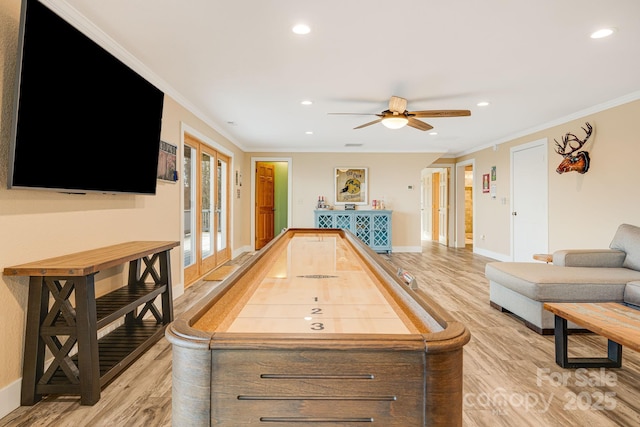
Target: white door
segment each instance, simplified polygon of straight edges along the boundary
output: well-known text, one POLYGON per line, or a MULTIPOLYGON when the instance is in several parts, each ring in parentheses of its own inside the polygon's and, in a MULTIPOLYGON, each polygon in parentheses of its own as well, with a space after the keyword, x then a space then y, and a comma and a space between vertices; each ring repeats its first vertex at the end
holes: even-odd
POLYGON ((512 202, 511 206, 512 232, 512 261, 531 261, 534 253, 546 253, 548 249, 548 188, 547 140, 543 139, 519 146, 511 149, 512 202))
POLYGON ((438 207, 439 223, 439 243, 446 245, 448 244, 448 214, 447 216, 449 200, 448 195, 449 194, 448 187, 448 168, 443 168, 440 173, 439 188, 439 203, 438 207))

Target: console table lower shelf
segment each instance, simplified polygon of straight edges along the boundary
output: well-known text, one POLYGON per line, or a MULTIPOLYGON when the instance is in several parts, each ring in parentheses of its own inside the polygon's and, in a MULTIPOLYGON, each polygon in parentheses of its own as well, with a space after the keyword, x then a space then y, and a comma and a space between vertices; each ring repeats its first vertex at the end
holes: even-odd
POLYGON ((180 242, 164 241, 135 241, 5 268, 4 275, 30 276, 21 401, 21 405, 32 405, 48 394, 79 395, 81 405, 94 405, 99 399, 102 388, 163 336, 165 328, 173 319, 170 262, 169 251, 180 242), (99 271, 129 262, 127 285, 95 299, 95 276, 99 271), (122 323, 99 340, 97 332, 115 322, 122 323), (48 348, 54 358, 45 370, 45 352, 48 348), (161 308, 156 307, 155 301, 160 296, 161 308))

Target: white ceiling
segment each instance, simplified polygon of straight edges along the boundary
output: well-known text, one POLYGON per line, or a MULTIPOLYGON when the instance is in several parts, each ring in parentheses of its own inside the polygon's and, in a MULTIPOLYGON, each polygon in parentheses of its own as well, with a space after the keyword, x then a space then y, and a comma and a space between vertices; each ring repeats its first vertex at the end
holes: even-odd
POLYGON ((46 0, 42 1, 88 32, 108 34, 107 46, 138 71, 246 151, 401 152, 443 152, 453 155, 501 142, 564 119, 575 117, 600 105, 640 98, 640 0, 453 0, 445 1, 407 0, 400 2, 367 0, 46 0), (392 131, 379 124, 356 130, 352 128, 377 118, 373 116, 328 115, 333 112, 381 113, 392 95, 407 98, 409 110, 448 109, 470 109, 472 117, 424 119, 439 133, 435 136, 410 127, 392 131), (610 38, 595 40, 589 37, 591 32, 605 26, 618 28, 610 38), (295 35, 290 29, 301 21, 312 27, 310 35, 295 35), (483 109, 475 105, 483 99, 492 103, 483 109), (313 100, 312 106, 301 106, 301 100, 313 100), (344 144, 363 144, 354 148, 344 144))

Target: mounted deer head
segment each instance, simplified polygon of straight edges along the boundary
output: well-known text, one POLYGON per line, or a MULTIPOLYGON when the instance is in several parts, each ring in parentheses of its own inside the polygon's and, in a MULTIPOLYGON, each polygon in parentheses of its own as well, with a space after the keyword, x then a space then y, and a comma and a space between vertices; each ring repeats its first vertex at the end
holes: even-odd
POLYGON ((586 129, 582 127, 586 134, 584 140, 580 140, 576 135, 569 133, 562 137, 562 145, 556 139, 556 152, 565 158, 563 160, 555 171, 560 174, 566 172, 575 171, 582 174, 586 173, 589 169, 590 161, 589 155, 587 151, 579 151, 576 153, 587 141, 591 135, 593 130, 592 126, 586 121, 586 129), (578 146, 571 145, 572 141, 578 143, 578 146))

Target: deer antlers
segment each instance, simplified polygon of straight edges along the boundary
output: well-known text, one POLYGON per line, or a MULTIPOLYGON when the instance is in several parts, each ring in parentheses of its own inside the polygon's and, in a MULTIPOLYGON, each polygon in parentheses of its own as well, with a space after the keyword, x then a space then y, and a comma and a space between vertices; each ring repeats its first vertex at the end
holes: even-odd
POLYGON ((556 152, 564 158, 556 170, 557 173, 561 174, 565 172, 575 171, 581 174, 587 173, 590 165, 590 157, 588 151, 577 151, 583 147, 591 135, 593 130, 592 126, 586 121, 586 129, 582 127, 586 134, 585 140, 580 140, 574 133, 568 133, 562 137, 562 144, 555 140, 556 144, 556 152), (578 142, 577 146, 572 145, 572 142, 578 142))
POLYGON ((587 129, 581 127, 586 134, 585 140, 580 140, 576 135, 572 133, 568 133, 562 137, 562 145, 557 140, 553 139, 556 143, 556 152, 566 158, 572 156, 572 154, 581 148, 587 141, 591 135, 593 130, 592 126, 587 122, 585 122, 587 129), (570 142, 577 142, 579 145, 575 148, 570 142), (567 145, 570 150, 571 151, 567 152, 567 145))

